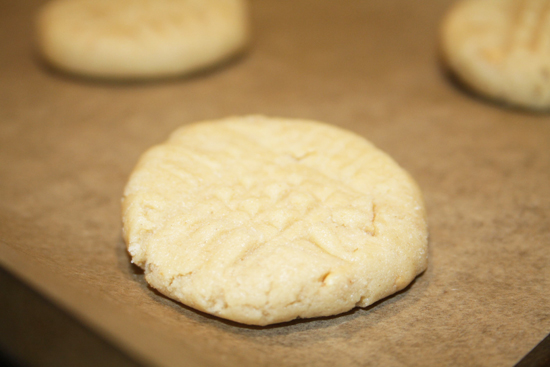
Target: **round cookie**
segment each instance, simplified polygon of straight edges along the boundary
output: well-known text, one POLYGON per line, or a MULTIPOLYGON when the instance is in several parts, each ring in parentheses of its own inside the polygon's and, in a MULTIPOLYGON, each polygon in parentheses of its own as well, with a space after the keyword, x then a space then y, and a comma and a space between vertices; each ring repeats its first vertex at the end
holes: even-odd
POLYGON ((165 295, 196 309, 224 318, 247 324, 264 325, 302 318, 332 315, 368 305, 406 287, 427 265, 427 228, 424 206, 420 191, 410 176, 389 157, 360 136, 333 126, 311 121, 248 116, 192 124, 176 130, 166 142, 145 152, 130 177, 122 198, 123 232, 133 262, 144 269, 147 282, 165 295))
POLYGON ((246 4, 244 0, 55 0, 45 5, 39 14, 37 24, 38 48, 44 59, 52 65, 67 72, 97 78, 122 79, 137 79, 158 78, 185 74, 217 63, 233 55, 245 46, 249 37, 246 4))
POLYGON ((538 110, 550 108, 550 0, 464 0, 457 3, 449 11, 443 22, 441 45, 443 56, 451 70, 468 86, 480 94, 496 100, 520 107, 538 110))

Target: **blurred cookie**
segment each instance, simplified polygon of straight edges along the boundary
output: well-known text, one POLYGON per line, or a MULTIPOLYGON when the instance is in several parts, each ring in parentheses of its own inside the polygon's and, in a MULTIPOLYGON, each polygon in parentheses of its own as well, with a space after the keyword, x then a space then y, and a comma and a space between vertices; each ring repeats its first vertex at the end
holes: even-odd
POLYGON ((468 86, 480 94, 495 100, 521 107, 540 110, 550 108, 550 0, 462 0, 451 8, 443 22, 441 43, 443 55, 450 69, 468 86))
POLYGON ((423 199, 412 178, 390 158, 361 137, 345 130, 318 122, 250 116, 197 123, 176 130, 168 141, 145 152, 129 179, 122 202, 124 237, 134 263, 143 268, 149 284, 164 294, 196 309, 224 318, 248 324, 263 325, 296 319, 338 314, 359 306, 367 306, 407 286, 427 265, 427 229, 423 199))
POLYGON ((135 79, 158 78, 183 74, 213 65, 233 55, 245 46, 249 37, 246 4, 243 0, 55 0, 45 5, 39 14, 37 25, 38 47, 44 59, 52 65, 67 72, 91 77, 115 79, 135 79))

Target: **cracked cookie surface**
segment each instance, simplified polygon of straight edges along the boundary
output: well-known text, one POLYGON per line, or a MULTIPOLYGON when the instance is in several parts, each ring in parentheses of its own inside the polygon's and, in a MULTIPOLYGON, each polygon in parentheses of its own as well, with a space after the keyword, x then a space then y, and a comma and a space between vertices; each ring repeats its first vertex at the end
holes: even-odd
POLYGON ((356 306, 366 306, 403 288, 427 267, 427 232, 424 206, 417 185, 392 159, 355 134, 326 124, 310 121, 248 116, 192 124, 176 130, 167 142, 150 149, 142 156, 125 189, 122 205, 125 240, 134 263, 145 269, 145 276, 150 285, 166 295, 196 309, 224 318, 248 324, 263 325, 301 318, 332 315, 347 311, 356 306))

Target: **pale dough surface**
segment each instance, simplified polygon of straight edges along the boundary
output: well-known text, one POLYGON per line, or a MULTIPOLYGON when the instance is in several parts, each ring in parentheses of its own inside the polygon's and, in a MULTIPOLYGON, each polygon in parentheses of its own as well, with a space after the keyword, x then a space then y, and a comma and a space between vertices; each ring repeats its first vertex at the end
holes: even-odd
POLYGON ((538 110, 550 108, 550 0, 463 0, 456 3, 449 11, 443 22, 442 33, 442 49, 444 57, 449 66, 460 79, 471 88, 486 97, 520 107, 538 110))
POLYGON ((263 325, 301 318, 338 314, 359 306, 366 306, 407 286, 427 265, 427 226, 421 193, 410 176, 389 157, 358 135, 327 124, 310 121, 248 116, 193 124, 177 129, 165 143, 151 148, 141 157, 126 186, 122 203, 124 236, 134 263, 143 268, 149 284, 164 294, 196 309, 224 318, 248 324, 263 325))
POLYGON ((140 79, 165 77, 188 73, 218 63, 246 47, 249 37, 247 5, 243 0, 55 0, 46 4, 39 14, 37 22, 37 41, 39 50, 45 60, 54 66, 65 71, 91 77, 117 79, 140 79))

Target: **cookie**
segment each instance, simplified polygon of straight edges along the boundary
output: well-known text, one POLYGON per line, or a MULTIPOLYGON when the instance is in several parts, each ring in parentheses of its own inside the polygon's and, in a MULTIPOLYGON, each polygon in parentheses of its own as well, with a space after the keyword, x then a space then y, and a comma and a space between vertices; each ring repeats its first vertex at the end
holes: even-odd
POLYGON ((129 180, 122 199, 123 233, 133 262, 143 268, 147 282, 163 294, 201 311, 245 324, 264 325, 296 319, 333 315, 370 304, 404 288, 427 267, 427 228, 424 206, 420 191, 410 176, 387 155, 358 135, 333 126, 313 121, 247 116, 192 124, 176 130, 166 142, 152 148, 143 154, 129 180))
POLYGON ((115 79, 140 79, 169 77, 189 73, 221 62, 244 48, 249 38, 246 4, 243 0, 55 0, 45 5, 39 14, 37 24, 37 42, 40 53, 47 62, 60 70, 89 77, 115 79))
POLYGON ((478 93, 491 99, 527 109, 541 110, 550 108, 550 0, 464 0, 457 3, 451 8, 443 21, 441 47, 444 59, 450 68, 463 83, 478 93))

